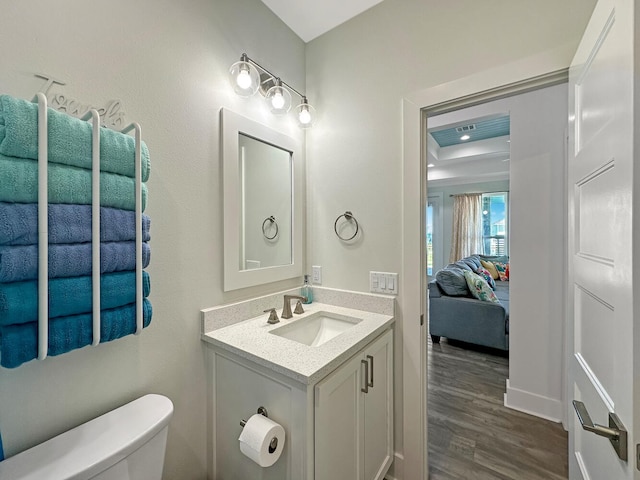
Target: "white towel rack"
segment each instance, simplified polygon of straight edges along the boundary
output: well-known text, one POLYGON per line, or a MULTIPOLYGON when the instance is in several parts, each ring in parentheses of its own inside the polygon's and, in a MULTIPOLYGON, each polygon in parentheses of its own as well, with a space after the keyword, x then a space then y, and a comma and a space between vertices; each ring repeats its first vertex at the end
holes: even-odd
MULTIPOLYGON (((48 313, 48 127, 47 96, 42 92, 36 94, 33 101, 38 103, 38 360, 47 358, 49 332, 48 313)), ((93 346, 99 345, 101 338, 100 269, 100 118, 97 109, 92 109, 80 120, 92 122, 92 302, 93 346)), ((141 126, 133 122, 120 132, 125 134, 134 129, 135 149, 135 206, 136 310, 136 335, 143 330, 143 307, 142 216, 142 172, 141 149, 141 126)))
POLYGON ((135 245, 136 265, 136 330, 135 334, 137 335, 143 330, 143 308, 142 267, 142 173, 141 150, 141 126, 137 123, 131 123, 120 132, 125 133, 135 130, 134 139, 135 137, 135 217, 136 239, 135 245))
POLYGON ((36 95, 38 106, 38 258, 38 359, 42 360, 47 357, 48 347, 48 129, 47 98, 42 92, 36 95))

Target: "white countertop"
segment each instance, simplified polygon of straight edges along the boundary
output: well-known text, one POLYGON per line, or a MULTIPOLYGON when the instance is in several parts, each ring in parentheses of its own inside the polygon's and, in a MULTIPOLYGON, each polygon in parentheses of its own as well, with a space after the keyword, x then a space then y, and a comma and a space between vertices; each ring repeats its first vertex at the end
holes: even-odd
POLYGON ((393 316, 369 312, 314 302, 304 306, 305 312, 290 319, 280 319, 279 323, 272 325, 267 323, 268 313, 202 335, 203 340, 219 348, 255 362, 304 384, 312 384, 319 381, 392 325, 394 321, 393 316), (334 338, 319 346, 308 346, 280 336, 268 333, 272 330, 300 320, 315 312, 324 311, 361 319, 360 322, 334 338))

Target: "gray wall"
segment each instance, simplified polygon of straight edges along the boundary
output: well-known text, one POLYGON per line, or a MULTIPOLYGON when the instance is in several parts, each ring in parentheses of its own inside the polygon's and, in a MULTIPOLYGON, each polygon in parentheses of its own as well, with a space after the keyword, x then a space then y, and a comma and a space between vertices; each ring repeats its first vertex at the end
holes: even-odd
MULTIPOLYGON (((368 11, 311 42, 307 46, 307 89, 322 117, 307 136, 308 196, 308 265, 322 265, 324 284, 332 287, 368 291, 368 271, 401 272, 404 259, 401 240, 403 201, 403 129, 402 100, 439 85, 446 91, 446 83, 484 71, 493 74, 492 68, 505 67, 493 76, 496 86, 507 83, 501 78, 521 71, 514 63, 527 57, 529 70, 541 74, 568 67, 596 0, 516 2, 505 0, 444 2, 432 0, 386 0, 368 11), (360 222, 364 235, 357 245, 346 245, 338 241, 331 230, 335 217, 350 209, 360 222)), ((395 396, 396 420, 403 419, 402 340, 398 334, 395 347, 396 385, 395 396)), ((402 296, 404 286, 399 284, 397 331, 402 332, 404 304, 413 300, 402 296)), ((396 451, 403 453, 403 425, 396 421, 396 451)))
POLYGON ((30 100, 43 84, 33 73, 47 73, 65 81, 67 86, 51 89, 99 106, 116 97, 122 100, 127 120, 139 122, 151 155, 148 213, 152 220, 151 299, 154 311, 152 325, 141 334, 8 370, 0 368, 0 428, 9 456, 148 392, 163 393, 173 400, 176 409, 169 431, 165 478, 186 480, 207 478, 207 381, 204 346, 200 339, 200 309, 297 285, 302 279, 223 294, 222 195, 221 164, 219 156, 219 108, 224 107, 302 138, 293 118, 277 119, 264 108, 262 98, 242 99, 234 94, 226 76, 229 68, 244 51, 300 89, 305 85, 305 44, 258 0, 123 1, 89 2, 78 0, 52 3, 42 0, 19 2, 1 0, 0 41, 5 45, 0 76, 0 92, 30 100))

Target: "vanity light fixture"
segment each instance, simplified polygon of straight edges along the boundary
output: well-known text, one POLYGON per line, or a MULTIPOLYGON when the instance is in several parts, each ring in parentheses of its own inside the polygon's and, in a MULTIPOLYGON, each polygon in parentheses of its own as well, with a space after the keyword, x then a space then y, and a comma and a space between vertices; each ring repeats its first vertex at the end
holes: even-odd
POLYGON ((241 96, 248 97, 253 95, 259 90, 264 97, 271 112, 276 115, 282 115, 287 113, 291 110, 292 100, 292 92, 298 95, 302 101, 295 109, 299 126, 304 129, 312 126, 315 115, 315 109, 308 102, 306 95, 302 94, 285 82, 281 78, 276 76, 243 53, 239 61, 233 64, 229 71, 230 80, 235 92, 241 96))

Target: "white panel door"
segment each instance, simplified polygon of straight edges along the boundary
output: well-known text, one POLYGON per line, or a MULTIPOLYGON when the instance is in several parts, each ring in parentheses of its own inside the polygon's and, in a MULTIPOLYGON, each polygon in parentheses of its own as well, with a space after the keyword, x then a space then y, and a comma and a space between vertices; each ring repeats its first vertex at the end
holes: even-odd
POLYGON ((640 270, 633 263, 635 250, 640 255, 640 242, 634 249, 633 234, 639 224, 632 213, 640 211, 634 191, 638 184, 634 163, 634 63, 633 52, 635 13, 633 0, 599 0, 572 63, 569 80, 569 147, 568 151, 569 203, 569 336, 570 356, 568 364, 569 434, 569 463, 570 479, 612 480, 639 479, 635 458, 634 414, 640 413, 640 405, 634 407, 640 380, 635 378, 638 347, 633 323, 635 285, 640 285, 634 278, 640 270), (583 429, 571 403, 572 399, 583 402, 594 424, 609 426, 608 412, 616 413, 628 431, 629 443, 625 451, 629 460, 620 459, 608 439, 583 429))

